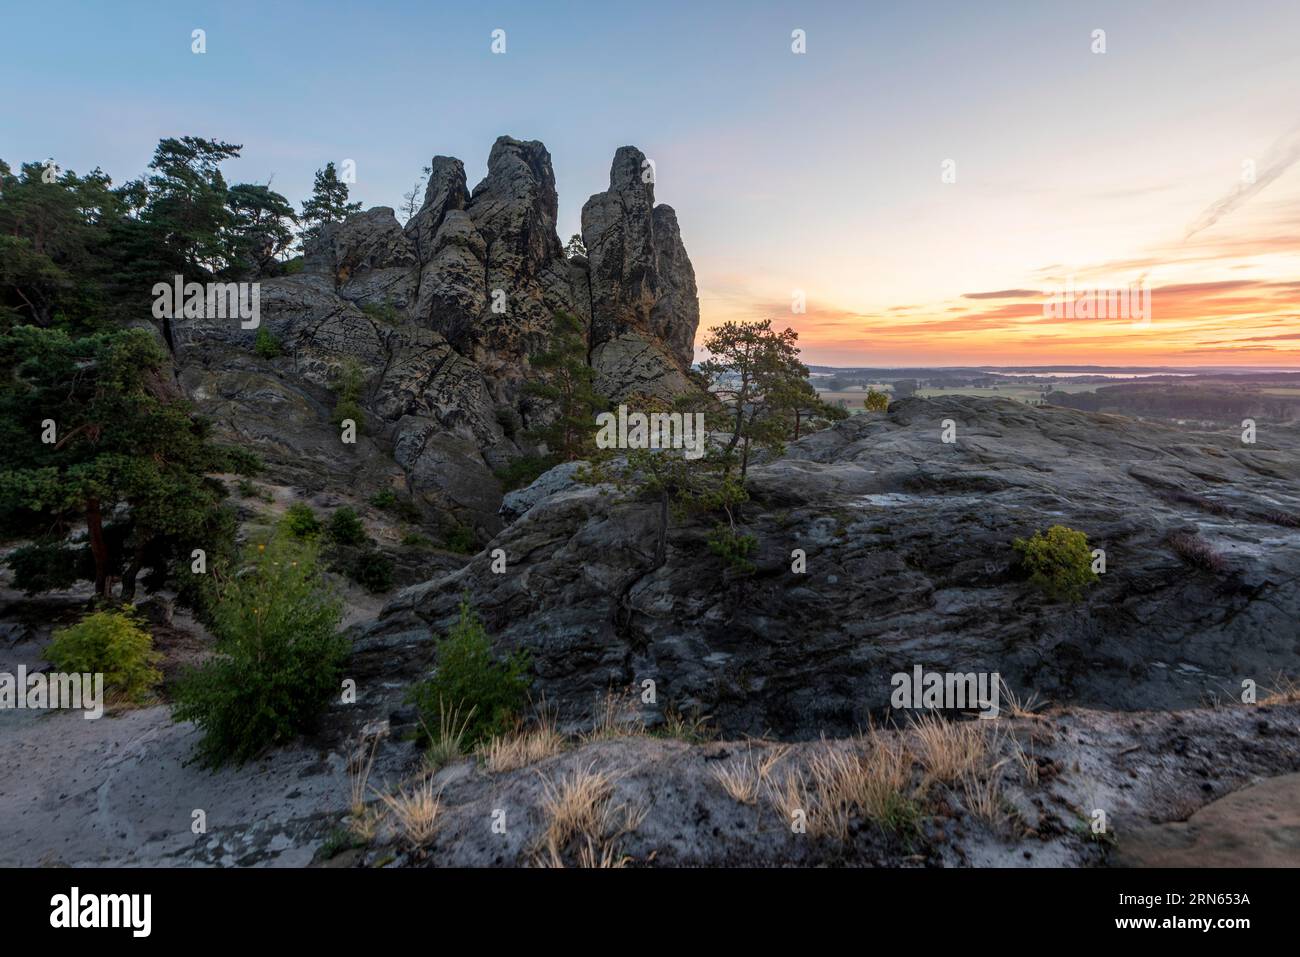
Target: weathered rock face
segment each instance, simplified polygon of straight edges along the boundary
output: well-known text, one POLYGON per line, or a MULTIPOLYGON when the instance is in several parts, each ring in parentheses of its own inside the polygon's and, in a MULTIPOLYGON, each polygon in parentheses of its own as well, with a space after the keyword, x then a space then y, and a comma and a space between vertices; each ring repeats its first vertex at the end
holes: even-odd
MULTIPOLYGON (((582 210, 582 232, 589 265, 589 295, 593 346, 630 340, 665 345, 653 363, 642 363, 634 374, 641 391, 678 392, 673 377, 683 375, 693 361, 693 345, 699 314, 695 276, 681 240, 675 212, 666 205, 655 206, 653 172, 643 153, 631 146, 618 149, 611 168, 609 191, 592 196, 582 210), (652 367, 668 380, 657 390, 640 377, 652 367)), ((601 375, 618 384, 628 364, 626 345, 593 353, 593 364, 601 375)))
POLYGON ((892 675, 919 666, 939 672, 998 672, 1016 693, 1106 708, 1162 708, 1201 704, 1206 695, 1238 694, 1245 677, 1265 686, 1274 675, 1300 671, 1300 526, 1300 455, 1291 439, 1242 447, 1236 435, 1189 433, 1134 420, 992 400, 947 397, 896 401, 887 414, 856 416, 792 445, 788 455, 751 469, 751 501, 741 510, 744 529, 758 538, 752 575, 731 571, 707 547, 708 523, 683 523, 670 530, 666 564, 654 567, 657 510, 606 488, 552 482, 558 491, 535 502, 491 543, 507 553, 509 574, 492 574, 486 552, 458 571, 401 593, 367 634, 363 648, 427 648, 430 632, 448 628, 465 589, 503 644, 531 648, 540 692, 555 703, 587 700, 601 689, 655 679, 661 700, 714 715, 726 732, 801 736, 852 731, 889 706, 892 675), (1088 533, 1091 547, 1105 549, 1106 571, 1079 604, 1050 601, 1017 569, 1012 541, 1059 523, 1088 533), (1219 571, 1188 564, 1168 538, 1191 532, 1223 558, 1219 571), (793 550, 807 553, 806 574, 792 572, 793 550), (957 423, 957 443, 940 441, 946 419, 957 423))
MULTIPOLYGON (((303 273, 261 283, 261 324, 282 346, 281 358, 257 358, 252 349, 255 333, 227 320, 191 320, 178 332, 181 379, 202 409, 293 480, 358 482, 357 449, 340 444, 330 415, 343 369, 356 368, 362 375, 368 464, 359 493, 371 479, 386 488, 394 471, 403 472, 409 490, 431 507, 490 534, 498 528, 501 487, 492 472, 522 453, 514 433, 549 414, 524 392, 531 355, 548 348, 553 314, 562 311, 577 315, 590 329, 599 386, 616 399, 637 391, 673 396, 691 388, 686 376, 698 314, 693 275, 671 211, 648 198, 643 211, 624 217, 611 212, 599 262, 612 270, 612 243, 626 243, 614 280, 591 284, 587 259, 566 260, 556 229, 558 201, 550 155, 542 143, 500 137, 491 149, 486 177, 470 192, 460 160, 434 156, 422 207, 403 228, 389 207, 374 208, 323 227, 305 250, 303 273)), ((641 153, 625 147, 615 159, 616 169, 635 162, 641 153)), ((627 176, 620 173, 615 197, 637 195, 627 176)))
POLYGON ((351 302, 378 303, 388 302, 403 309, 407 306, 414 287, 409 271, 416 262, 415 249, 404 233, 390 207, 378 207, 352 215, 345 222, 325 224, 304 250, 304 274, 331 277, 344 298, 351 302))

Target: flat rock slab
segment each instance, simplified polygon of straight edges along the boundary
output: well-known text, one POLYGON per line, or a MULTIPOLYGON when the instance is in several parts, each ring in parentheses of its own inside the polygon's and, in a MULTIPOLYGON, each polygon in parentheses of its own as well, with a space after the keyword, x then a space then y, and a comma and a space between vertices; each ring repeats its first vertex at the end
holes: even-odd
POLYGON ((1139 867, 1300 867, 1300 775, 1295 773, 1267 779, 1209 804, 1192 815, 1188 820, 1139 829, 1121 837, 1115 863, 1120 866, 1139 867))

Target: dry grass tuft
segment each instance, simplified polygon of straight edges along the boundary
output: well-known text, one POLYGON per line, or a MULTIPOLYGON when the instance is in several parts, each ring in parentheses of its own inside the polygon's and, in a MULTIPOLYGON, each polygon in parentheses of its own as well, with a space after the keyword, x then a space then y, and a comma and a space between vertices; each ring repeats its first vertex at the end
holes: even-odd
POLYGON ((1257 701, 1259 705, 1280 705, 1300 702, 1300 684, 1294 679, 1279 674, 1271 690, 1257 701))
POLYGON ((566 742, 556 728, 554 719, 543 712, 535 726, 493 738, 481 747, 480 751, 489 772, 496 773, 513 770, 530 765, 561 752, 566 742))
POLYGON ((380 735, 370 736, 370 747, 366 749, 366 735, 362 736, 357 747, 350 756, 347 767, 349 783, 348 812, 348 829, 356 839, 368 842, 373 838, 378 824, 378 817, 365 803, 368 781, 373 765, 380 735))
POLYGON ((793 769, 786 772, 779 784, 770 780, 764 783, 770 804, 788 827, 795 821, 797 813, 802 812, 806 821, 811 817, 813 801, 810 795, 806 778, 802 770, 793 769))
POLYGON ((983 775, 973 771, 962 775, 961 784, 965 807, 970 814, 995 830, 1001 830, 1007 823, 1009 815, 1001 793, 1000 775, 997 773, 1003 762, 1000 762, 983 775))
POLYGON ((459 707, 447 707, 440 698, 439 703, 439 727, 436 734, 426 724, 422 723, 430 742, 424 756, 424 762, 427 773, 435 773, 440 769, 454 762, 464 755, 464 741, 468 726, 476 708, 472 707, 461 719, 459 707))
POLYGON ((891 831, 914 829, 920 819, 920 809, 911 788, 912 756, 901 742, 888 740, 885 736, 873 730, 861 741, 865 749, 825 746, 808 762, 807 777, 801 769, 787 773, 780 784, 766 787, 773 808, 788 821, 792 821, 796 810, 803 810, 809 835, 847 840, 854 814, 891 831))
POLYGON ((432 840, 438 829, 438 815, 441 809, 441 795, 434 790, 432 777, 426 776, 408 793, 404 786, 395 794, 376 792, 387 807, 401 833, 414 848, 422 848, 432 840))
POLYGON ((548 822, 541 838, 541 849, 535 861, 544 866, 564 866, 566 849, 572 851, 579 866, 623 866, 624 860, 617 852, 617 843, 624 835, 634 831, 644 818, 646 810, 612 802, 616 777, 607 772, 595 770, 594 762, 585 768, 579 768, 555 781, 543 778, 542 810, 548 822))
POLYGON ((1045 705, 1040 700, 1036 691, 1031 692, 1026 698, 1022 699, 1015 694, 1003 678, 999 677, 999 688, 1000 710, 1017 719, 1025 719, 1042 720, 1043 716, 1038 713, 1045 705))
POLYGON ((788 746, 780 746, 770 750, 756 761, 751 749, 741 761, 731 761, 724 765, 715 766, 711 771, 714 777, 733 800, 746 805, 755 805, 772 768, 788 750, 788 746))
POLYGON ((1039 767, 1037 761, 1031 752, 1025 750, 1018 740, 1012 739, 1016 758, 1023 772, 1026 783, 1031 787, 1036 787, 1039 782, 1039 767))
POLYGON ((988 765, 990 751, 988 738, 981 721, 958 722, 948 721, 935 715, 926 715, 913 722, 912 734, 916 742, 920 761, 930 782, 953 783, 960 781, 966 774, 978 774, 988 765))
POLYGON ((697 713, 686 715, 671 707, 666 710, 663 724, 654 731, 659 736, 672 738, 692 743, 700 743, 716 738, 716 730, 710 725, 711 717, 697 713))
POLYGON ((583 742, 588 742, 642 735, 645 731, 645 725, 639 714, 634 700, 630 692, 618 694, 611 689, 606 692, 603 702, 596 706, 592 729, 580 736, 583 742))

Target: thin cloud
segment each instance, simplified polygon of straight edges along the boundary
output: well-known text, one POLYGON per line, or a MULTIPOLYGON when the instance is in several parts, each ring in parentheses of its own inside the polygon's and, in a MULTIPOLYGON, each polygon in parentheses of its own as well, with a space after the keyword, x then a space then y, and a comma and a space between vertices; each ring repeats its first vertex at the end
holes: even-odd
POLYGON ((995 291, 975 293, 968 293, 962 294, 961 298, 974 300, 1027 298, 1040 296, 1041 292, 1037 290, 1023 289, 1008 289, 995 291))

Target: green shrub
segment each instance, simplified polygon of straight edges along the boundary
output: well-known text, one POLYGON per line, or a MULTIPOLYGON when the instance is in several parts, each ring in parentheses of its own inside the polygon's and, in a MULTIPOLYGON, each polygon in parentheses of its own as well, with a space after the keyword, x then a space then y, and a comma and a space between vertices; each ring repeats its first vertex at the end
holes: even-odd
POLYGON ((346 418, 355 421, 358 434, 364 432, 365 418, 360 402, 361 396, 365 381, 364 371, 355 358, 349 358, 342 365, 334 386, 337 396, 337 400, 333 416, 333 422, 340 425, 346 418))
POLYGON ((521 650, 498 661, 493 655, 491 642, 480 619, 466 599, 461 601, 458 621, 437 645, 437 667, 434 676, 413 686, 408 697, 420 712, 422 727, 437 728, 443 713, 454 710, 466 721, 465 736, 467 747, 471 748, 493 736, 508 731, 526 702, 531 679, 528 674, 530 664, 527 652, 521 650))
POLYGON ((265 326, 259 326, 254 340, 254 351, 260 357, 266 359, 273 359, 279 357, 282 353, 281 343, 265 326))
POLYGON ((125 610, 96 612, 85 617, 75 625, 55 631, 52 641, 46 651, 47 658, 60 673, 103 673, 105 689, 131 701, 140 701, 163 677, 154 666, 163 657, 153 650, 152 636, 138 624, 128 605, 125 610))
POLYGON ((1016 539, 1012 546, 1019 553, 1022 565, 1030 574, 1030 581, 1053 599, 1080 600, 1085 587, 1096 582, 1099 578, 1092 570, 1092 557, 1086 533, 1055 524, 1044 533, 1038 531, 1029 539, 1016 539))
POLYGON ((889 396, 887 393, 878 391, 873 388, 869 388, 864 399, 864 408, 869 411, 887 411, 889 404, 889 396))
POLYGON ((357 434, 364 434, 366 421, 364 411, 358 402, 354 400, 341 399, 336 404, 333 417, 334 424, 341 425, 347 420, 352 420, 355 424, 357 434))
POLYGON ((473 529, 462 524, 456 524, 443 534, 443 543, 446 550, 463 554, 474 554, 478 549, 477 539, 473 529))
POLYGON ((433 542, 425 535, 418 533, 406 533, 400 542, 403 547, 419 550, 427 550, 433 548, 433 542))
POLYGON ((341 545, 354 546, 363 544, 366 540, 365 528, 355 510, 349 507, 337 508, 331 515, 326 530, 328 537, 334 542, 341 545))
POLYGON ((286 511, 281 520, 281 524, 289 534, 299 539, 306 539, 313 538, 321 532, 322 528, 321 523, 312 509, 304 503, 294 503, 286 511))
POLYGON ((212 630, 217 639, 217 656, 185 674, 177 686, 173 719, 194 722, 202 732, 197 754, 202 763, 215 768, 231 760, 242 764, 267 748, 311 729, 334 695, 339 694, 342 669, 350 644, 337 630, 343 605, 329 593, 319 571, 314 546, 283 537, 273 539, 262 554, 253 550, 244 557, 250 566, 226 578, 217 586, 219 597, 212 610, 212 630))
POLYGON ((757 566, 748 558, 757 547, 758 543, 755 535, 739 534, 731 526, 718 523, 706 541, 710 551, 724 559, 729 566, 744 572, 753 572, 757 566))
POLYGON ((400 497, 391 489, 384 489, 374 495, 370 500, 370 504, 377 508, 387 511, 408 522, 420 522, 423 518, 423 514, 417 505, 408 498, 400 497))
POLYGON ((506 466, 493 472, 502 483, 506 492, 526 487, 559 462, 558 456, 524 456, 512 461, 506 466))
POLYGON ((356 583, 373 593, 381 593, 392 589, 394 581, 394 570, 392 561, 381 552, 375 549, 366 549, 357 556, 349 567, 348 574, 356 583))
POLYGON ((361 311, 370 318, 387 325, 396 325, 400 323, 403 317, 401 312, 394 303, 389 300, 379 303, 366 303, 360 306, 361 311))

